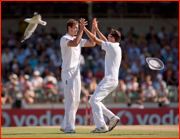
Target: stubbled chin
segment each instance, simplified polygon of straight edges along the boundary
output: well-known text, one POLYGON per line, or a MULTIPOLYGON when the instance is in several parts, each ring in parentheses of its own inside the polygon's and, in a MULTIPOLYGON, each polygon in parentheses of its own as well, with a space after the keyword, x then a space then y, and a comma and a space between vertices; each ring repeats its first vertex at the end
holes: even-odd
POLYGON ((75 35, 77 35, 77 33, 72 34, 75 35))

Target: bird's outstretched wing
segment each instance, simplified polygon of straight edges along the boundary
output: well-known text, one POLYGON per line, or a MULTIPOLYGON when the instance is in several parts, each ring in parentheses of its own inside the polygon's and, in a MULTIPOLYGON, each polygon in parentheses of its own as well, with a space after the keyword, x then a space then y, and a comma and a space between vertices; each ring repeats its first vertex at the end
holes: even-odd
POLYGON ((41 20, 41 15, 39 15, 39 14, 35 12, 33 18, 28 18, 24 20, 25 22, 29 23, 29 24, 25 31, 23 38, 21 42, 23 42, 30 37, 37 27, 38 24, 44 25, 45 27, 46 23, 46 22, 41 20))
POLYGON ((25 42, 23 41, 27 39, 30 37, 37 27, 38 24, 29 24, 25 31, 23 38, 21 42, 25 42))

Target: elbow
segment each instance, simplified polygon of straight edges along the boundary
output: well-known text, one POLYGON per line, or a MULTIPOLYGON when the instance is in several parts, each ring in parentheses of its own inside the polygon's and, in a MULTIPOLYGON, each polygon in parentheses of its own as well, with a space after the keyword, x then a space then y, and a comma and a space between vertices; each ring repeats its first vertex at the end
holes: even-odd
POLYGON ((94 43, 95 41, 96 43, 96 39, 97 40, 95 36, 93 38, 94 43))
POLYGON ((96 37, 94 35, 93 38, 89 41, 91 41, 91 45, 93 48, 96 44, 96 37))
POLYGON ((97 41, 96 37, 93 42, 93 46, 95 46, 97 42, 97 41))
POLYGON ((94 35, 93 40, 93 44, 95 45, 97 41, 97 39, 94 35))
POLYGON ((75 44, 74 47, 77 47, 78 45, 79 44, 75 44))
POLYGON ((82 39, 78 40, 75 40, 74 43, 74 47, 77 47, 79 44, 81 40, 82 39))
POLYGON ((73 46, 76 47, 77 47, 79 43, 78 42, 74 42, 73 46))
POLYGON ((78 46, 78 42, 71 42, 67 44, 69 47, 77 47, 78 46))
POLYGON ((93 47, 97 44, 94 42, 93 45, 93 47))
POLYGON ((92 44, 93 48, 96 44, 95 41, 93 41, 92 44))

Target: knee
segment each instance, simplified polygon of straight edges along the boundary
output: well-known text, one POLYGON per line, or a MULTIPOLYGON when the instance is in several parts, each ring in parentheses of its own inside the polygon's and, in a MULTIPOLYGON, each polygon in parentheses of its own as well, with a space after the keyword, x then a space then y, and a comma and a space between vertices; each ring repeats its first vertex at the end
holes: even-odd
POLYGON ((96 99, 93 97, 92 96, 89 100, 89 102, 92 106, 93 105, 98 102, 97 99, 96 99))
POLYGON ((92 106, 94 102, 94 101, 95 100, 91 97, 89 100, 89 102, 92 106))

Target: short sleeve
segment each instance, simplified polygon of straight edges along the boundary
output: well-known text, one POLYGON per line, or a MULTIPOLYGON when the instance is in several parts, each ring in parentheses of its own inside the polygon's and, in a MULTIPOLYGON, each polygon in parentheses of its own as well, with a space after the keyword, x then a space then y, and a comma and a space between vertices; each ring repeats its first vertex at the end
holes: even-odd
POLYGON ((102 41, 102 49, 109 53, 114 54, 115 52, 111 42, 106 42, 102 41))
POLYGON ((106 51, 108 51, 110 45, 109 42, 105 42, 104 41, 100 42, 102 43, 102 49, 106 51))
POLYGON ((67 43, 71 40, 67 37, 63 36, 60 41, 60 46, 63 47, 67 47, 67 43))
POLYGON ((87 39, 81 39, 80 44, 81 47, 84 47, 85 43, 86 43, 87 39))

